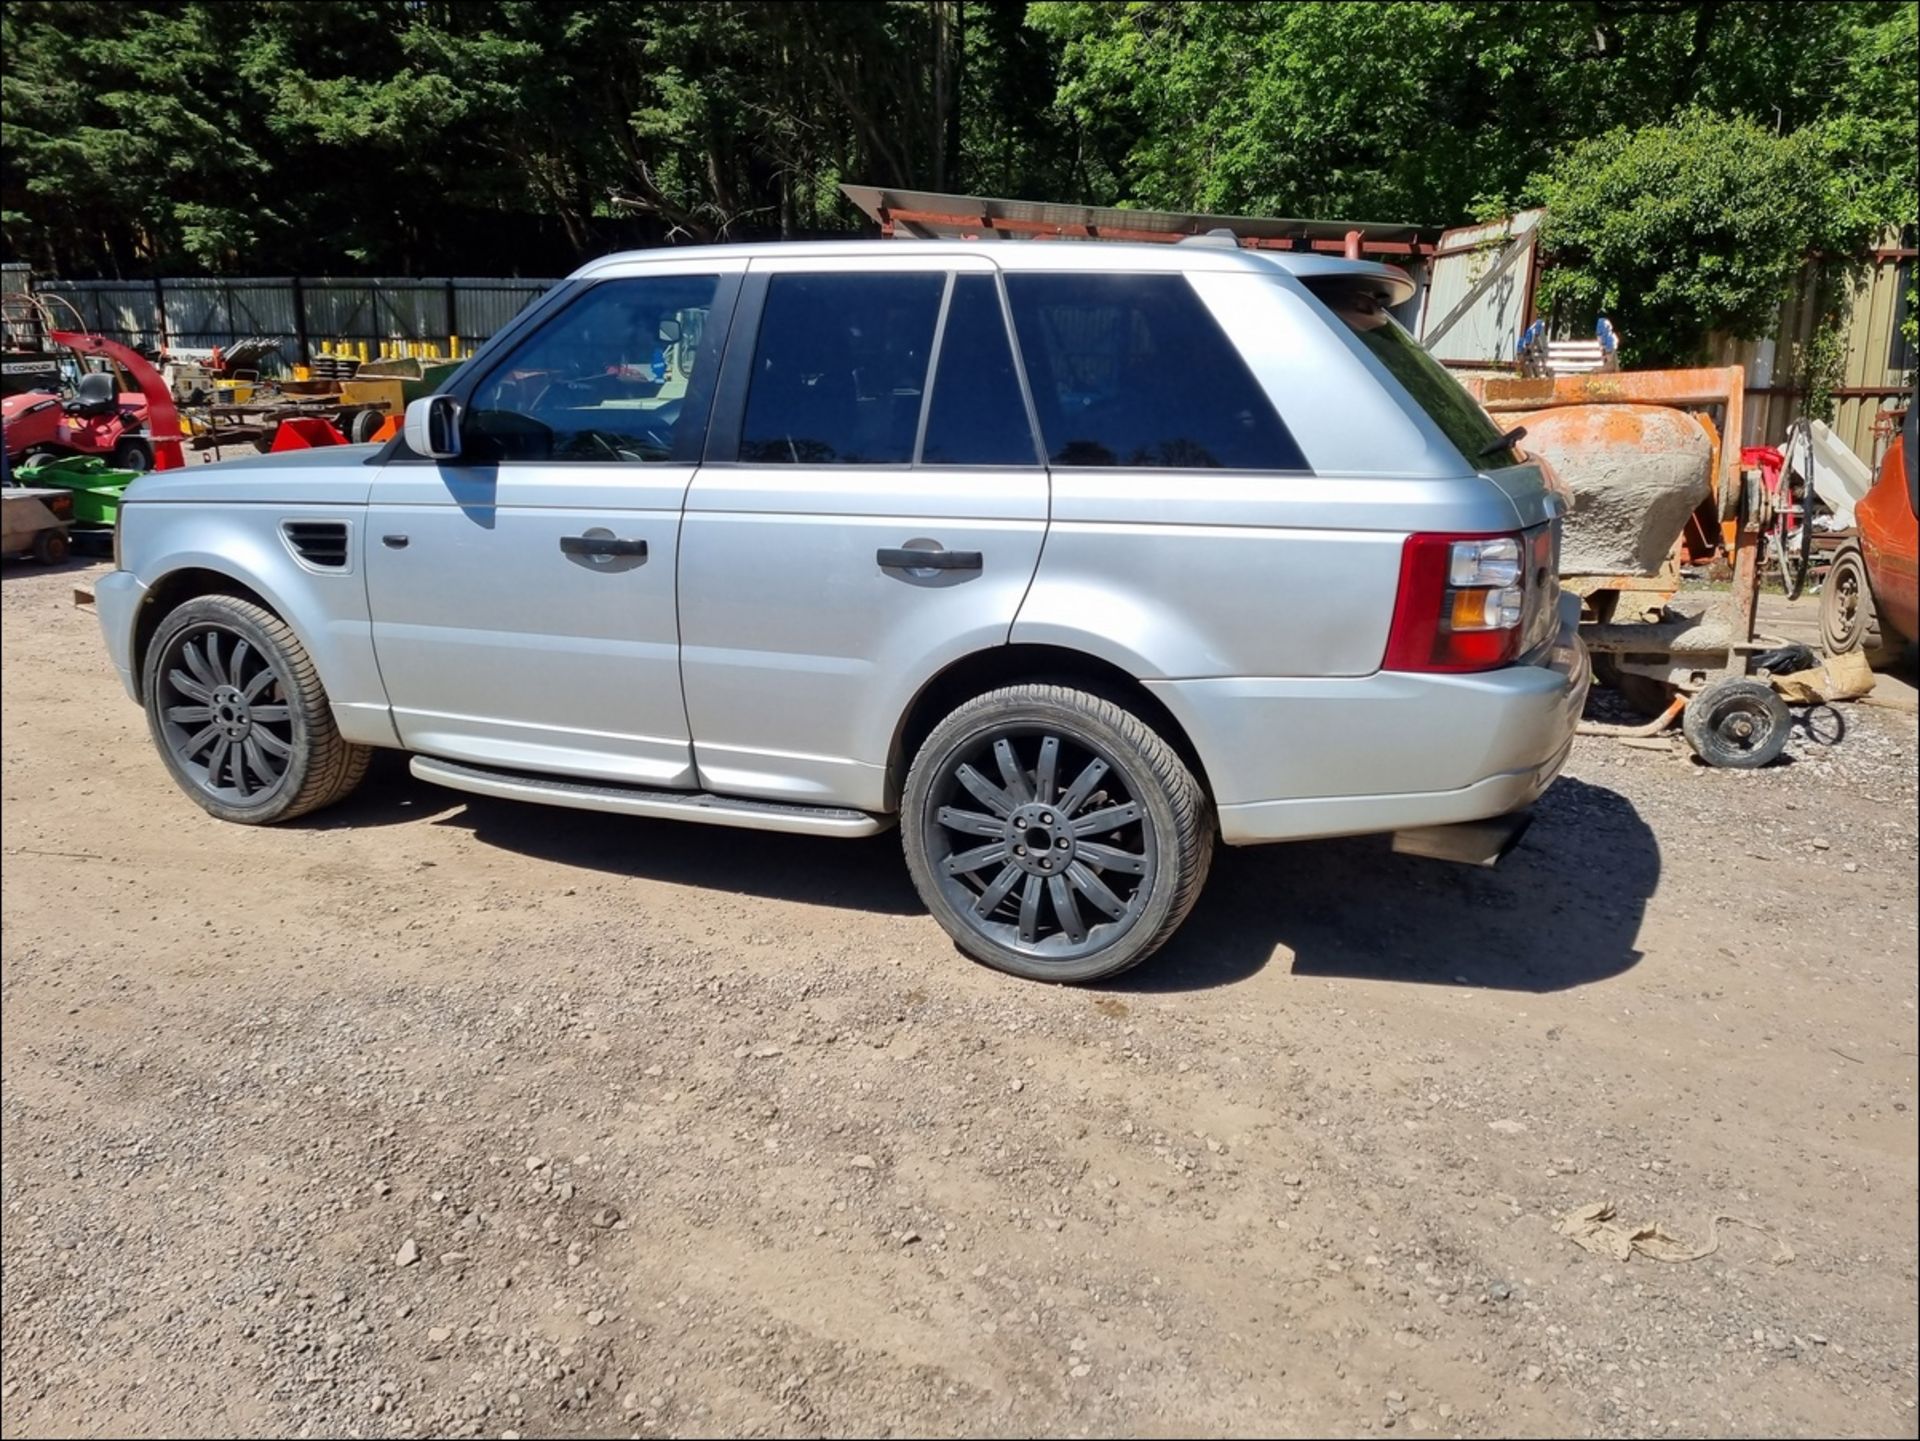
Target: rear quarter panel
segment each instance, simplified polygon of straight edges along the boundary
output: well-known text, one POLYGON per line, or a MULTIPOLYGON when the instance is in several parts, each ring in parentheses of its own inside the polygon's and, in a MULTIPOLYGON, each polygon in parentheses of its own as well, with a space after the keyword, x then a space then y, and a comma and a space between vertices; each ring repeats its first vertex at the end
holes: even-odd
POLYGON ((1288 275, 1209 272, 1188 277, 1293 434, 1311 473, 1057 467, 1052 472, 1052 521, 1038 572, 1011 639, 1080 647, 1146 678, 1360 676, 1379 669, 1392 616, 1404 539, 1412 531, 1494 532, 1529 524, 1515 498, 1534 499, 1526 486, 1503 487, 1474 472, 1339 324, 1288 275))

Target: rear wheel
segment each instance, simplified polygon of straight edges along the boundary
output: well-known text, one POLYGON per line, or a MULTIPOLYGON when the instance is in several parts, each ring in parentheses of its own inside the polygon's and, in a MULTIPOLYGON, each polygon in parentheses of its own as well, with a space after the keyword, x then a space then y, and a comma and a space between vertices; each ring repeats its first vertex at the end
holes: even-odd
POLYGON ((1847 544, 1835 554, 1822 592, 1820 617, 1822 649, 1831 655, 1861 650, 1871 659, 1890 650, 1882 630, 1870 586, 1864 556, 1857 544, 1847 544))
POLYGON ((230 596, 214 595, 187 601, 162 620, 149 646, 143 670, 143 689, 150 730, 175 783, 212 815, 241 824, 263 824, 296 818, 339 800, 352 791, 365 772, 371 751, 341 738, 313 663, 289 627, 264 607, 230 596))
POLYGON ((114 469, 144 473, 153 468, 153 454, 149 445, 143 440, 136 438, 123 438, 115 444, 111 456, 111 465, 114 469))
POLYGON ((1058 982, 1085 982, 1115 974, 1145 959, 1174 933, 1196 900, 1210 864, 1215 835, 1203 789, 1171 746, 1135 715, 1106 699, 1058 685, 1023 685, 990 692, 960 707, 937 726, 914 759, 903 796, 902 827, 907 863, 922 899, 962 951, 1015 976, 1058 982))

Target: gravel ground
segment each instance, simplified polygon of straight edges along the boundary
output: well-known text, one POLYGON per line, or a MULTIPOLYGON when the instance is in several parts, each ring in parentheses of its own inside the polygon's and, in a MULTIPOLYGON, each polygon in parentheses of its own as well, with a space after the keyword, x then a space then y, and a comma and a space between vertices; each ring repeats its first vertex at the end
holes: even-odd
POLYGON ((1378 839, 1225 852, 1189 927, 1160 958, 1104 989, 1022 985, 962 961, 915 903, 892 837, 841 843, 546 810, 435 791, 386 758, 353 801, 302 824, 259 832, 212 822, 171 788, 69 588, 98 567, 55 572, 4 564, 4 1160, 4 1435, 1217 1434, 1916 1434, 1916 732, 1911 716, 1849 706, 1838 744, 1797 740, 1788 763, 1759 774, 1705 771, 1685 756, 1583 739, 1523 847, 1493 874, 1393 856, 1378 839), (1717 1250, 1693 1262, 1601 1259, 1556 1232, 1556 1217, 1598 1200, 1696 1246, 1717 1225, 1717 1250))

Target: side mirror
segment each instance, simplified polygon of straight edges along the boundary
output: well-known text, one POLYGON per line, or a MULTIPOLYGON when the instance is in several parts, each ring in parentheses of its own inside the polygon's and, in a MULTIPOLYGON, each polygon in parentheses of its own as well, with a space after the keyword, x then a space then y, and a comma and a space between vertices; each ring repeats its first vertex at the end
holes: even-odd
POLYGON ((412 401, 406 408, 404 422, 404 438, 409 449, 422 457, 438 460, 456 459, 460 452, 460 405, 452 396, 434 395, 412 401))

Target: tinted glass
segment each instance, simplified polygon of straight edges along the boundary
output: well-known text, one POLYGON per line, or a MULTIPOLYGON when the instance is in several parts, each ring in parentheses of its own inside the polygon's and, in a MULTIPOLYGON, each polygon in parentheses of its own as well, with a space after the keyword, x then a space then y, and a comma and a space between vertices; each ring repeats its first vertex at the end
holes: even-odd
POLYGON ((902 464, 912 461, 935 324, 947 277, 931 274, 777 275, 771 278, 759 332, 742 429, 739 460, 770 464, 902 464))
POLYGON ((1316 287, 1315 291, 1356 334, 1464 457, 1476 466, 1505 466, 1520 462, 1512 445, 1503 439, 1504 430, 1479 405, 1449 371, 1400 325, 1370 292, 1336 285, 1316 287))
POLYGON ((1008 294, 1047 449, 1054 465, 1305 470, 1305 460, 1254 378, 1181 275, 1028 275, 1007 276, 1008 294))
POLYGON ((477 461, 660 462, 669 460, 718 281, 714 276, 618 279, 599 284, 522 344, 481 382, 469 403, 463 431, 463 458, 477 461))
POLYGON ((1037 465, 1037 457, 995 281, 988 275, 963 275, 956 277, 941 342, 921 460, 930 465, 1037 465))

